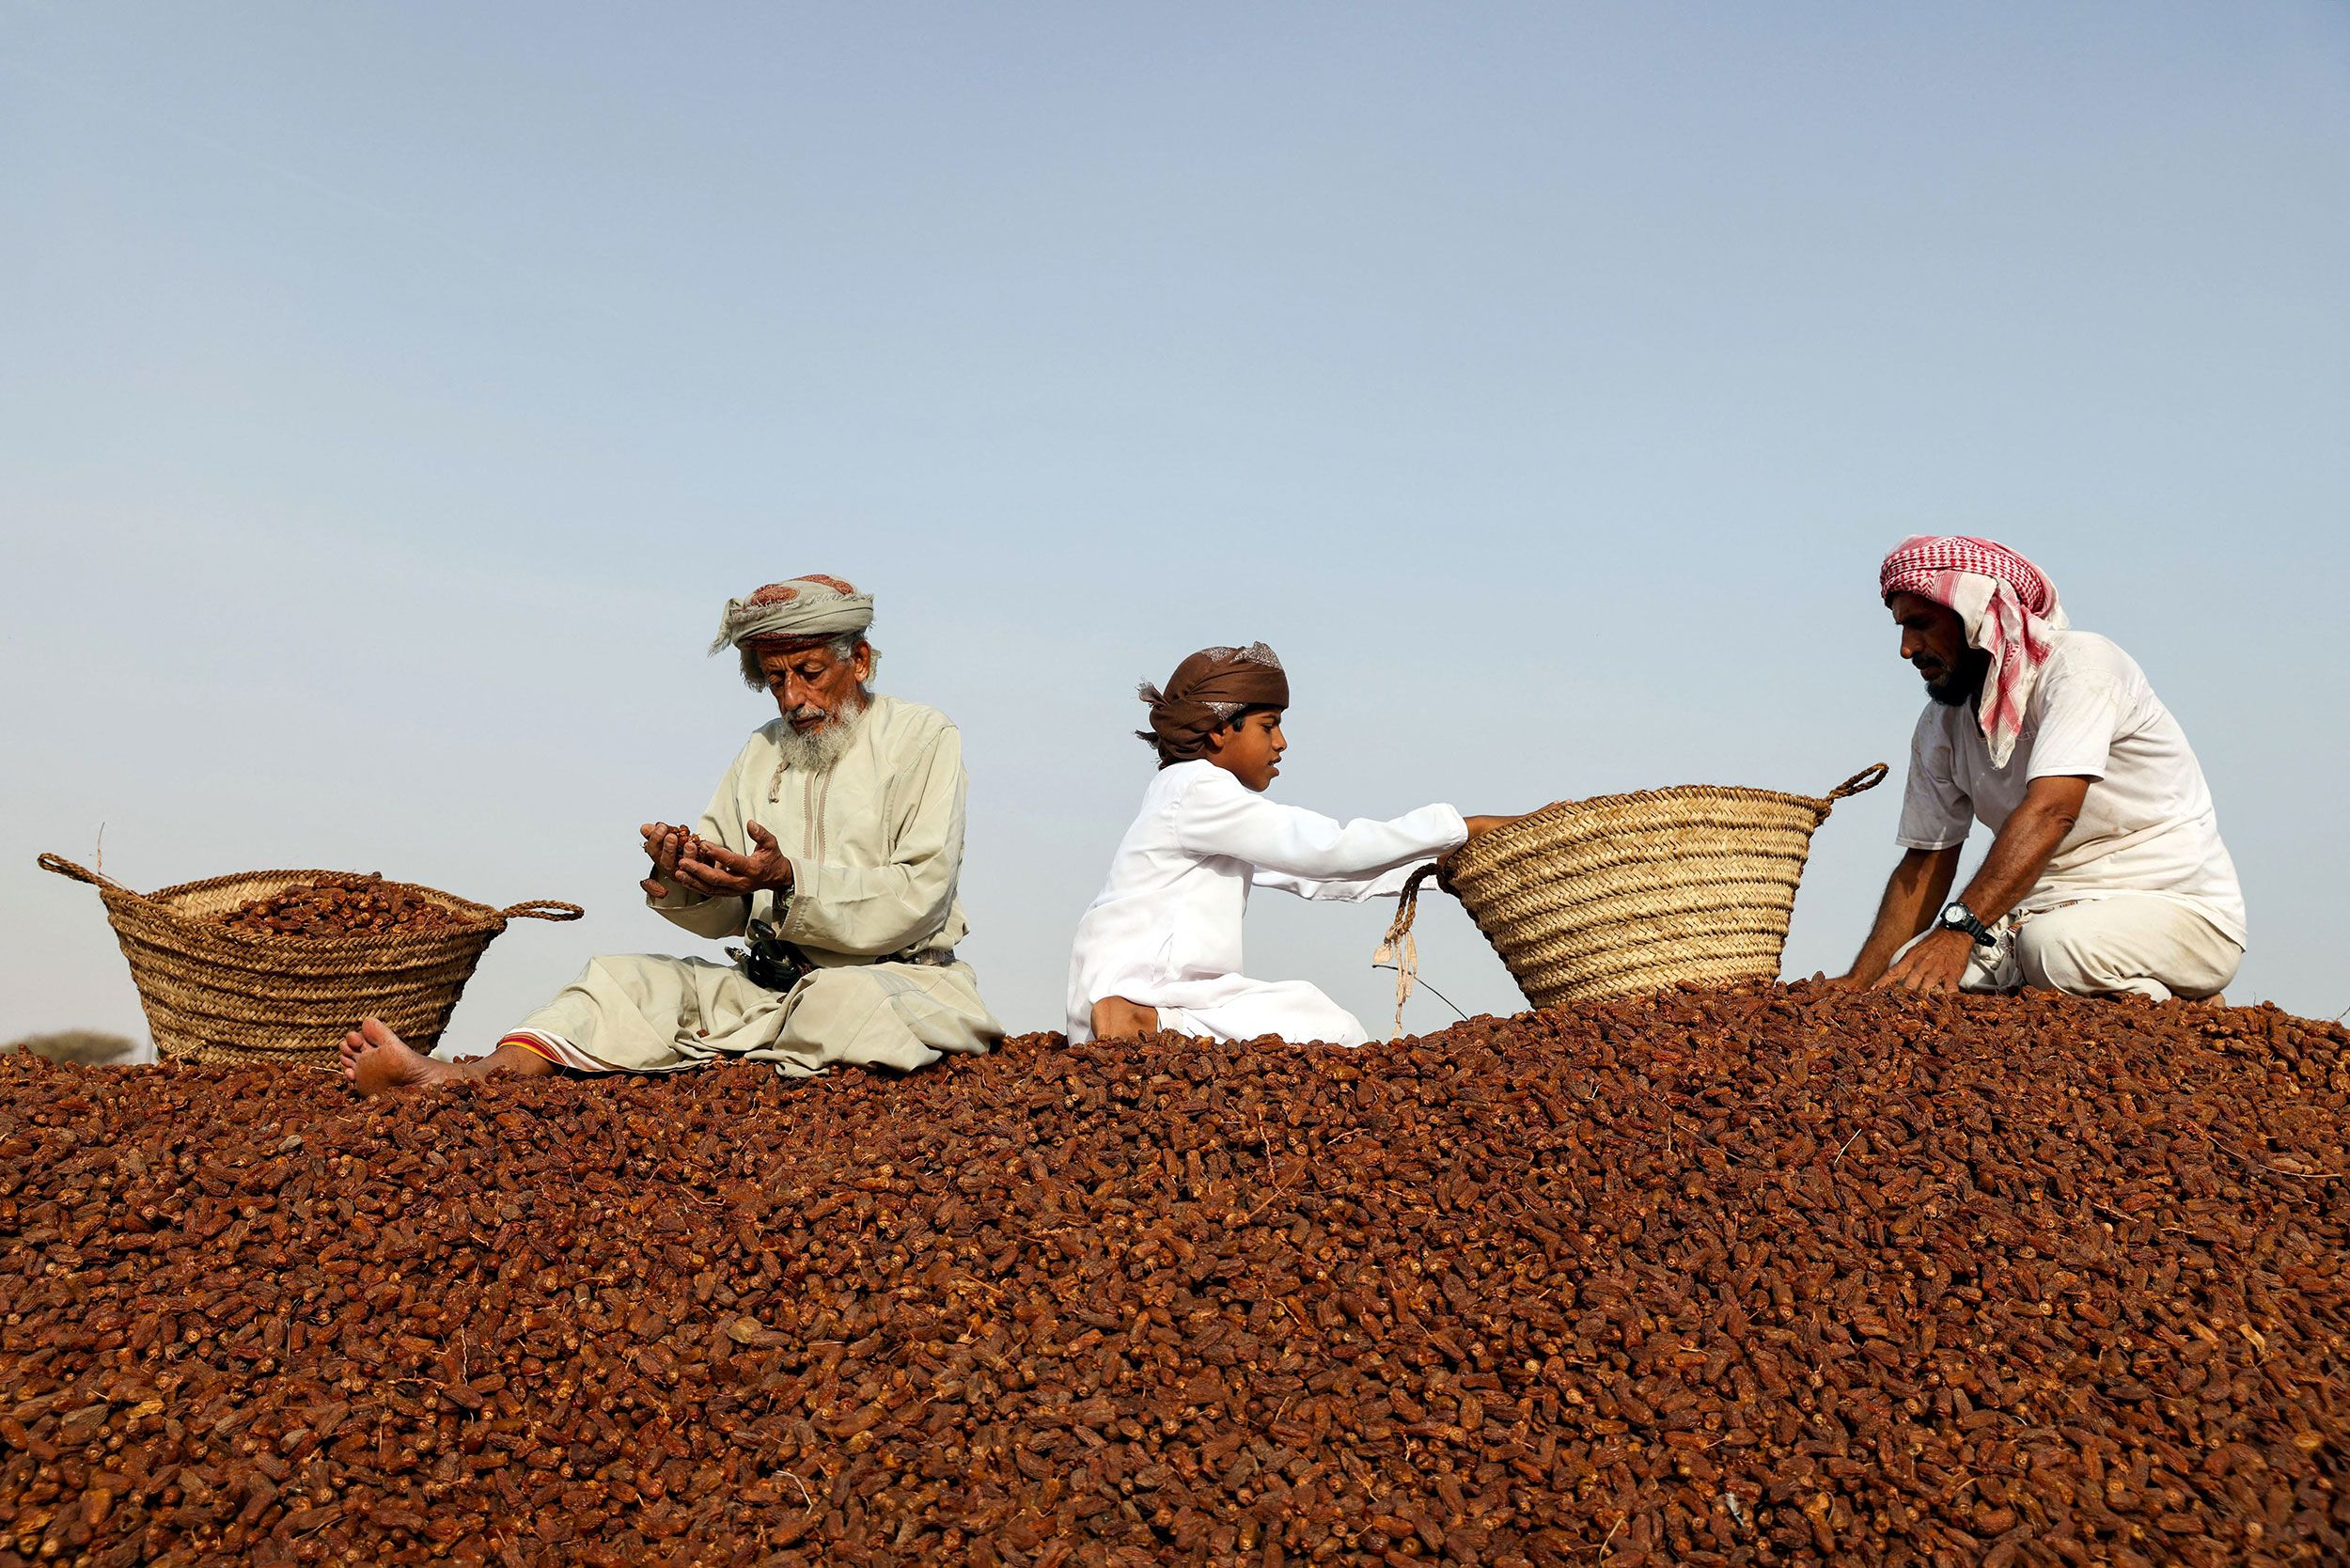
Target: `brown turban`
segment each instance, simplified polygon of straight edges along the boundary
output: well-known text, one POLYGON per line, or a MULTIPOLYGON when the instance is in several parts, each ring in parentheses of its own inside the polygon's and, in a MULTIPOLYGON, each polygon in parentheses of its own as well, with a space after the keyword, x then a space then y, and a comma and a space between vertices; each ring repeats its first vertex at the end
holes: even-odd
POLYGON ((1205 756, 1207 737, 1246 707, 1287 708, 1291 697, 1279 658, 1261 641, 1242 648, 1221 646, 1205 649, 1183 660, 1163 688, 1145 682, 1138 689, 1139 698, 1151 705, 1150 729, 1136 734, 1158 749, 1162 767, 1205 756))

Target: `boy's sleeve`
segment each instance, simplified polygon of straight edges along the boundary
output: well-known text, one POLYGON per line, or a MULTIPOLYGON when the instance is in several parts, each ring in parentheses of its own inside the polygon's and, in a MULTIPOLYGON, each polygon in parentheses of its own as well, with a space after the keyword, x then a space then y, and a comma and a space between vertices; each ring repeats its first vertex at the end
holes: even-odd
MULTIPOLYGON (((1190 854, 1238 859, 1259 869, 1261 883, 1365 883, 1443 853, 1465 841, 1467 830, 1459 811, 1448 805, 1433 805, 1386 822, 1358 819, 1343 823, 1317 813, 1267 801, 1220 770, 1206 770, 1174 807, 1172 825, 1178 844, 1190 854)), ((1373 894, 1368 886, 1359 892, 1307 893, 1308 897, 1364 898, 1373 894)))
POLYGON ((1406 880, 1432 856, 1423 856, 1367 878, 1311 880, 1260 869, 1252 878, 1253 886, 1277 889, 1306 899, 1324 902, 1360 902, 1378 897, 1399 898, 1406 880))

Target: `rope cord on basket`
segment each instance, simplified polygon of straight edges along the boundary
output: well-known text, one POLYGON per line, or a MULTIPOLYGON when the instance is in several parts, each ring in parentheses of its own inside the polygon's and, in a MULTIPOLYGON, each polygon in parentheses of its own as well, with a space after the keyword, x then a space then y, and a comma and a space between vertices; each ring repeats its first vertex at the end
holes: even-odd
POLYGON ((502 919, 527 917, 559 922, 576 920, 584 917, 584 908, 574 903, 550 900, 530 900, 497 911, 497 917, 502 919))
POLYGON ((102 888, 116 888, 128 891, 111 878, 52 853, 42 853, 37 858, 37 866, 40 869, 102 888))
MULTIPOLYGON (((1461 1021, 1467 1022, 1468 1015, 1433 983, 1428 981, 1422 977, 1418 981, 1418 987, 1426 990, 1448 1007, 1461 1021)), ((1374 963, 1372 968, 1392 970, 1397 966, 1392 964, 1374 963)))
POLYGON ((1888 776, 1889 770, 1888 764, 1880 762, 1862 770, 1829 792, 1825 798, 1827 802, 1834 802, 1874 788, 1888 776))
POLYGON ((1393 1032, 1401 1034, 1404 1005, 1418 979, 1417 942, 1412 934, 1420 887, 1438 870, 1434 861, 1414 870, 1399 895, 1397 912, 1372 961, 1374 965, 1393 965, 1397 975, 1397 999, 1393 1032))

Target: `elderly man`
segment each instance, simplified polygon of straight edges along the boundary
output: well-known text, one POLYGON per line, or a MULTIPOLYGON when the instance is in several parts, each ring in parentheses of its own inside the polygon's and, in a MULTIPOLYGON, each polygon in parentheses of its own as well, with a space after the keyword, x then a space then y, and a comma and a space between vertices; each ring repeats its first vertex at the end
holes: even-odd
POLYGON ((2028 984, 2082 996, 2216 996, 2233 978, 2245 949, 2245 905, 2203 776, 2181 729, 2129 655, 2105 637, 2071 629, 2053 586, 2028 559, 2000 544, 1977 538, 1914 536, 1882 563, 1879 593, 1902 630, 1901 653, 1924 678, 1929 700, 1916 729, 1898 839, 1907 851, 1890 877, 1873 929, 1843 982, 1924 991, 2010 991, 2028 984), (1958 900, 1949 899, 1964 841, 1978 820, 1995 834, 1985 859, 1958 900))
POLYGON ((448 1063, 423 1058, 370 1018, 343 1046, 344 1074, 366 1093, 508 1074, 666 1073, 729 1058, 771 1062, 791 1076, 813 1074, 839 1062, 916 1069, 949 1052, 982 1053, 1003 1035, 954 949, 969 929, 956 896, 964 837, 965 781, 956 728, 934 709, 870 693, 872 600, 845 582, 820 574, 770 585, 728 604, 713 651, 734 648, 746 683, 772 694, 779 714, 751 735, 694 828, 650 823, 640 830, 652 872, 641 883, 650 907, 698 937, 746 939, 733 964, 658 955, 600 956, 554 1000, 503 1037, 491 1056, 448 1063))

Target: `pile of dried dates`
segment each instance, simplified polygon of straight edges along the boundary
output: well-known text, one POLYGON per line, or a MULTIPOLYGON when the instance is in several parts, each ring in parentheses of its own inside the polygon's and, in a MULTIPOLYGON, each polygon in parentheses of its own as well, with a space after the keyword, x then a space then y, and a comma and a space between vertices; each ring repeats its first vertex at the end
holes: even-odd
POLYGON ((379 873, 349 875, 290 885, 266 897, 252 900, 217 917, 218 923, 239 931, 279 936, 335 937, 431 933, 463 922, 458 914, 404 884, 387 881, 379 873))
POLYGON ((2029 997, 1903 1000, 1795 985, 1586 1004, 1363 1048, 1209 1045, 1172 1037, 1072 1048, 1046 1035, 896 1078, 853 1072, 796 1084, 750 1065, 654 1078, 498 1082, 363 1103, 300 1074, 200 1067, 98 1071, 0 1060, 0 1563, 1160 1564, 2224 1564, 2350 1562, 2350 1076, 2344 1030, 2278 1012, 2029 997))

